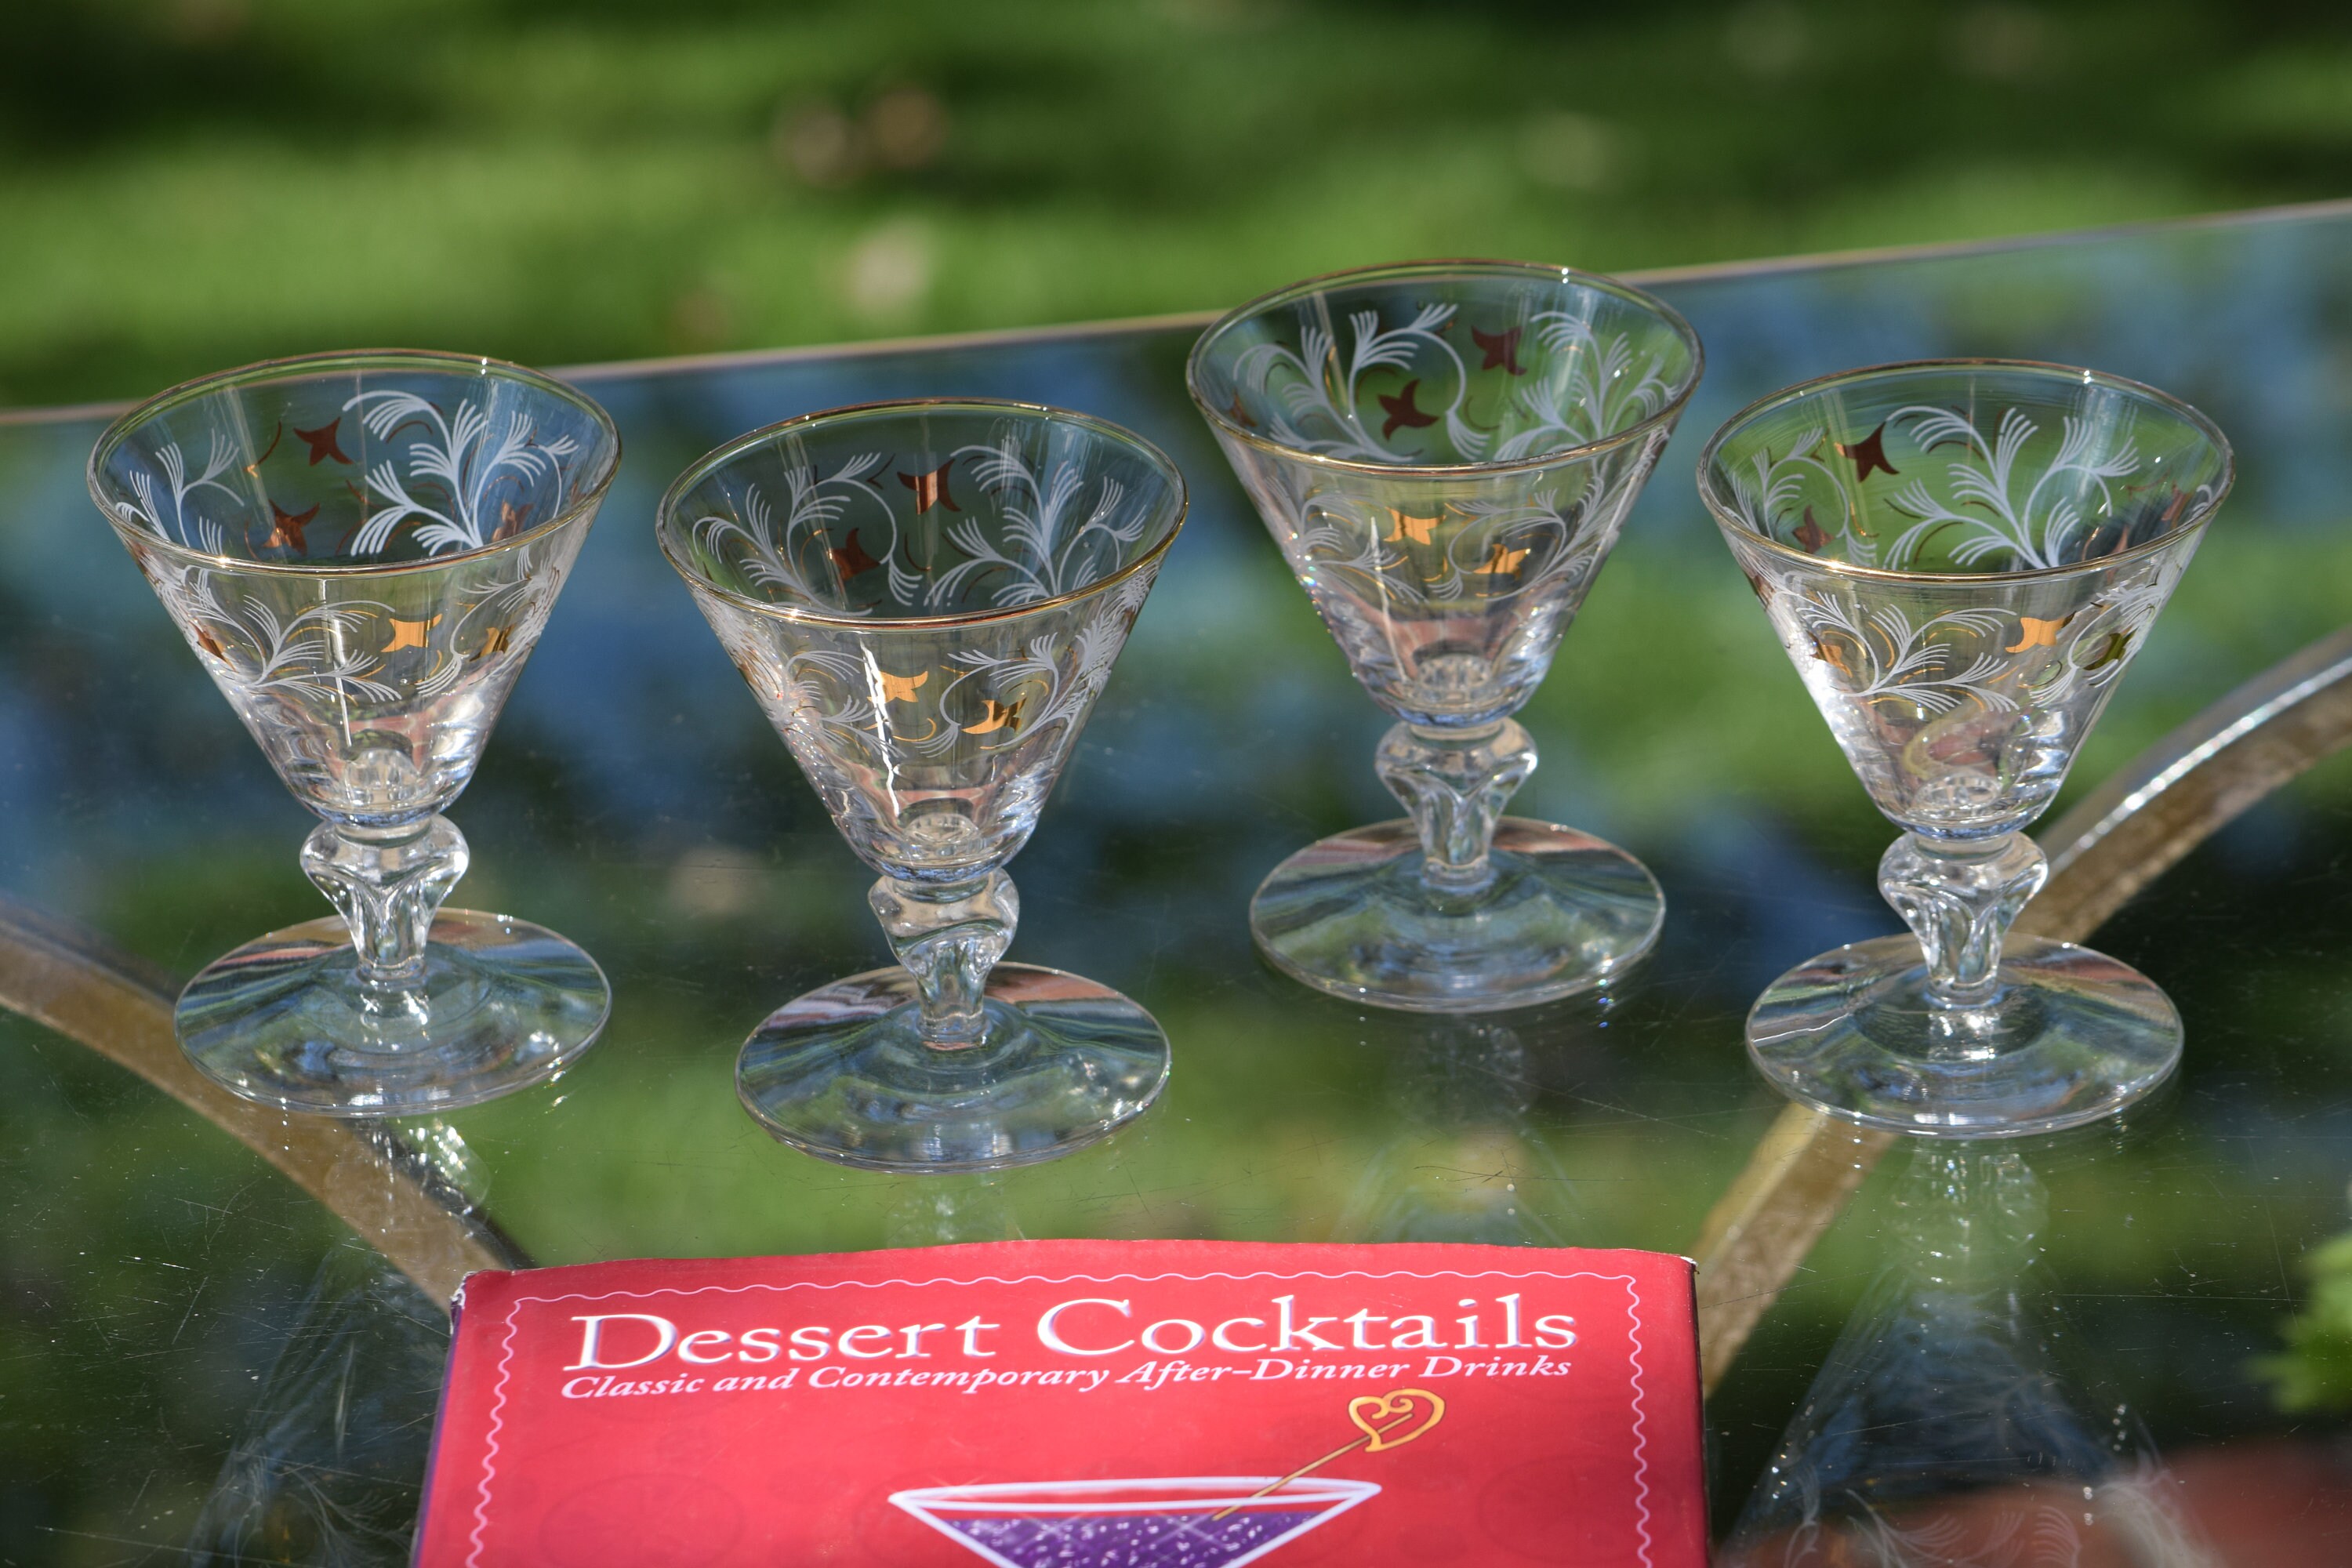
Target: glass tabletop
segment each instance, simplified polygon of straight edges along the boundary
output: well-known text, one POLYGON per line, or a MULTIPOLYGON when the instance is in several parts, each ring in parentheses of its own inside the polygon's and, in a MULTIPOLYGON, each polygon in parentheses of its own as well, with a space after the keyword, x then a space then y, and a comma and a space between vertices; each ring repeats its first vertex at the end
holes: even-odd
MULTIPOLYGON (((1512 809, 1606 836, 1654 869, 1669 906, 1659 949, 1607 994, 1521 1014, 1426 1019, 1318 997, 1259 963, 1244 919, 1250 890, 1282 857, 1325 833, 1396 815, 1369 764, 1385 720, 1358 689, 1185 397, 1181 367, 1202 321, 577 371, 624 433, 623 470, 471 786, 453 810, 474 852, 454 903, 544 921, 588 948, 614 984, 607 1034, 559 1083, 404 1131, 443 1182, 530 1260, 787 1253, 1059 1235, 1632 1246, 1685 1252, 1782 1106, 1748 1069, 1740 1021, 1763 985, 1815 952, 1900 929, 1874 884, 1889 830, 1857 785, 1696 500, 1696 450, 1730 411, 1776 386, 1851 364, 1958 353, 2085 363, 2159 384, 2211 414, 2239 448, 2240 485, 2079 762, 2061 808, 2236 685, 2352 618, 2352 210, 2311 209, 2053 241, 1662 275, 1649 279, 1706 341, 1707 375, 1525 722, 1544 762, 1512 809), (1166 1026, 1175 1066, 1160 1103, 1105 1143, 1056 1163, 993 1175, 919 1179, 835 1168, 771 1142, 736 1103, 735 1050, 765 1013, 818 984, 889 961, 855 861, 654 544, 654 501, 687 461, 738 431, 830 405, 940 393, 1016 397, 1106 416, 1165 447, 1191 484, 1192 512, 1015 876, 1024 915, 1010 957, 1074 970, 1136 997, 1166 1026)), ((2042 1392, 2123 1451, 2164 1453, 2216 1542, 2263 1529, 2258 1486, 2305 1488, 2298 1533, 2352 1556, 2352 1468, 2340 1415, 2285 1407, 2272 1365, 2313 1285, 2304 1258, 2345 1226, 2352 1142, 2352 919, 2336 874, 2352 848, 2352 763, 2323 763, 2202 845, 2097 931, 2096 945, 2157 978, 2180 1007, 2189 1044, 2178 1081, 2116 1125, 1988 1153, 1895 1151, 1822 1237, 1710 1400, 1712 1504, 1728 1529, 1848 1321, 1896 1322, 1884 1271, 1912 1279, 1939 1245, 1922 1193, 1991 1190, 2061 1377, 2042 1392)), ((37 1023, 0 1024, 0 1562, 111 1563, 169 1555, 399 1561, 415 1501, 446 1322, 319 1199, 158 1088, 37 1023)), ((0 888, 183 977, 247 937, 326 912, 295 861, 309 819, 274 778, 85 497, 80 465, 106 415, 87 409, 0 419, 0 888)), ((2352 1393, 2319 1341, 2300 1363, 2322 1392, 2352 1393)))

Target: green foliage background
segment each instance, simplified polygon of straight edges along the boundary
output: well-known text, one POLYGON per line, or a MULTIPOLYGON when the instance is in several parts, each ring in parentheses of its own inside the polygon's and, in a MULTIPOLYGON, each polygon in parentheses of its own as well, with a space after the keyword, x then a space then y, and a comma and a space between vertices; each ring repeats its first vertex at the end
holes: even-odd
POLYGON ((1515 254, 1613 269, 2021 232, 2339 195, 2352 142, 2352 11, 2288 0, 1890 6, 1867 0, 1423 5, 1299 0, 927 0, 805 4, 707 0, 40 0, 0 15, 0 405, 132 395, 230 362, 368 341, 434 344, 549 363, 1219 307, 1301 274, 1409 254, 1515 254))

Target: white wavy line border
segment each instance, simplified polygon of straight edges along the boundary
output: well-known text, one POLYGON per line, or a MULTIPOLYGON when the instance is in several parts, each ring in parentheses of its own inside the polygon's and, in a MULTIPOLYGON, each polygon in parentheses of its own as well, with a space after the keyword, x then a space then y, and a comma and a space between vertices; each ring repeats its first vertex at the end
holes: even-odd
POLYGON ((654 1286, 632 1289, 517 1296, 506 1313, 499 1376, 494 1389, 467 1568, 480 1568, 495 1466, 520 1310, 524 1305, 661 1296, 687 1296, 863 1288, 1046 1284, 1231 1280, 1236 1283, 1267 1279, 1374 1280, 1397 1279, 1585 1279, 1622 1283, 1627 1290, 1639 1561, 1648 1568, 1653 1564, 1638 1282, 1633 1275, 1582 1270, 1566 1273, 1538 1269, 1343 1271, 1268 1269, 1239 1274, 1230 1271, 1041 1275, 769 1282, 690 1287, 654 1286))

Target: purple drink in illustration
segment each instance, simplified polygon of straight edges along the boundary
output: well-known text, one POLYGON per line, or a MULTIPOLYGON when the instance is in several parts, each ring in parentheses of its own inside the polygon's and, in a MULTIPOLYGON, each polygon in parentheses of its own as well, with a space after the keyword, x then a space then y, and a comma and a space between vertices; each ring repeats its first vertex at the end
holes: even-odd
POLYGON ((897 1492, 889 1500, 999 1568, 1240 1568, 1378 1493, 1375 1483, 1337 1479, 1243 1477, 995 1484, 934 1488, 897 1492))

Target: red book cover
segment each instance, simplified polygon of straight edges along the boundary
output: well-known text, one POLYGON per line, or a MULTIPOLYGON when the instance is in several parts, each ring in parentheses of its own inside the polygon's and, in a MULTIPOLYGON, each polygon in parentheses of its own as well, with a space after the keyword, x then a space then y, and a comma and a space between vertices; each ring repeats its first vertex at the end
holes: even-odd
POLYGON ((835 1563, 898 1568, 1211 1568, 1534 1563, 1703 1568, 1706 1555, 1691 1265, 1645 1252, 1438 1245, 1327 1246, 1157 1241, 1037 1241, 766 1259, 639 1261, 472 1275, 464 1289, 415 1553, 422 1568, 719 1568, 835 1563))

